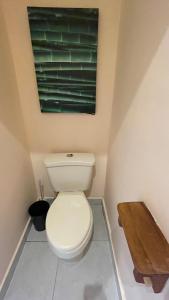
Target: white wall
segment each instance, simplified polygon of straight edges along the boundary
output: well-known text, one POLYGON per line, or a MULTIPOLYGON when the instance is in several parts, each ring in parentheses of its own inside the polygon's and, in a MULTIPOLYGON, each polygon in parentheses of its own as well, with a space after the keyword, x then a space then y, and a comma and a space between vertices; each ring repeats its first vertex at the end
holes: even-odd
MULTIPOLYGON (((96 173, 92 190, 90 195, 97 196, 102 196, 104 192, 107 153, 112 104, 116 53, 120 6, 121 1, 113 0, 88 0, 84 1, 78 0, 1 0, 8 31, 10 45, 14 61, 21 102, 26 128, 33 165, 36 182, 40 179, 44 173, 42 158, 47 152, 92 152, 96 154, 96 173), (94 7, 99 8, 99 36, 97 76, 97 86, 96 115, 76 114, 60 114, 40 113, 39 102, 34 67, 27 12, 26 7, 31 6, 78 7, 94 7)), ((45 185, 46 196, 51 194, 51 188, 45 174, 42 179, 45 185)))
POLYGON ((169 4, 168 0, 161 1, 153 0, 134 0, 124 1, 121 22, 116 83, 115 90, 112 121, 111 138, 108 160, 108 167, 105 194, 106 202, 115 250, 117 263, 121 279, 124 292, 127 300, 165 300, 169 299, 169 281, 161 294, 155 295, 151 289, 135 282, 132 274, 133 266, 123 231, 118 225, 117 218, 117 205, 119 202, 132 201, 144 201, 149 208, 167 239, 169 242, 169 4))
POLYGON ((2 12, 0 6, 0 69, 1 67, 0 76, 0 155, 0 226, 0 289, 5 274, 15 250, 18 242, 28 219, 28 215, 27 211, 30 204, 32 202, 37 198, 36 194, 31 163, 25 134, 24 125, 20 104, 12 58, 8 41, 8 38, 2 12))

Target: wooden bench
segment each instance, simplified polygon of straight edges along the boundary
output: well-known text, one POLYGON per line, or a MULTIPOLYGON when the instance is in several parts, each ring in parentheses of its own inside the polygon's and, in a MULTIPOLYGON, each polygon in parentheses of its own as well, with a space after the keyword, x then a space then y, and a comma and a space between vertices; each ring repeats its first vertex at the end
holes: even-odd
POLYGON ((166 282, 169 277, 169 245, 167 241, 156 223, 150 212, 143 202, 127 202, 118 204, 119 221, 119 225, 122 226, 125 234, 128 245, 132 258, 134 266, 134 270, 133 272, 136 282, 145 283, 145 278, 150 278, 154 292, 159 293, 161 292, 166 282))

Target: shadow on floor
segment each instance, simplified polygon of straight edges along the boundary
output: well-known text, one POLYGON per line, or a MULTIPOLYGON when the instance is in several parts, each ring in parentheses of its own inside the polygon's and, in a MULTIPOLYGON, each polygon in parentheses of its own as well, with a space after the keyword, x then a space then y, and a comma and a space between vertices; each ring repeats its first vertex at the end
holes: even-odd
POLYGON ((94 300, 96 299, 103 300, 107 300, 107 298, 105 294, 104 293, 103 288, 101 284, 97 284, 95 285, 87 285, 84 290, 84 300, 92 300, 90 299, 94 300))

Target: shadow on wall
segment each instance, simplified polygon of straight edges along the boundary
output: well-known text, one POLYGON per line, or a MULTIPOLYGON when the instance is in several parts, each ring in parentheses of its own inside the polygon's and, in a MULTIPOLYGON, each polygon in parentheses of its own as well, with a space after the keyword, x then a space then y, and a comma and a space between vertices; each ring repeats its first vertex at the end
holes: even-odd
POLYGON ((91 300, 91 299, 93 300, 98 299, 107 300, 107 297, 105 295, 101 284, 97 284, 95 285, 88 285, 85 287, 84 294, 84 300, 91 300))
POLYGON ((123 0, 123 4, 122 11, 120 29, 120 36, 118 48, 118 54, 116 76, 116 80, 114 96, 113 113, 113 138, 115 137, 119 130, 135 96, 148 69, 158 48, 169 25, 169 1, 165 0, 161 1, 155 0, 144 1, 136 0, 127 1, 123 0), (132 25, 136 23, 136 27, 132 25))
POLYGON ((27 147, 27 142, 25 137, 25 133, 23 123, 24 125, 21 108, 19 100, 19 96, 14 67, 11 51, 9 43, 8 36, 6 29, 6 25, 2 11, 0 6, 0 45, 1 43, 0 51, 0 60, 1 70, 4 70, 0 74, 0 79, 1 87, 0 92, 1 102, 0 117, 0 121, 16 139, 18 141, 25 147, 27 147))

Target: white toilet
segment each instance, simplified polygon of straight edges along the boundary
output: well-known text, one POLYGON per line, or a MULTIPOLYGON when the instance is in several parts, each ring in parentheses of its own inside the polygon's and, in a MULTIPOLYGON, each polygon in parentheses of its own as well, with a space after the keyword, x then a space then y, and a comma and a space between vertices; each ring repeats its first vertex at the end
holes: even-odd
POLYGON ((46 232, 49 243, 55 254, 59 257, 65 259, 73 259, 82 255, 91 238, 93 227, 93 217, 92 212, 85 195, 84 191, 88 190, 91 182, 93 172, 93 167, 95 163, 95 158, 93 154, 87 153, 59 153, 57 154, 49 154, 46 158, 44 162, 47 169, 50 180, 55 192, 59 192, 48 212, 46 220, 46 232))

